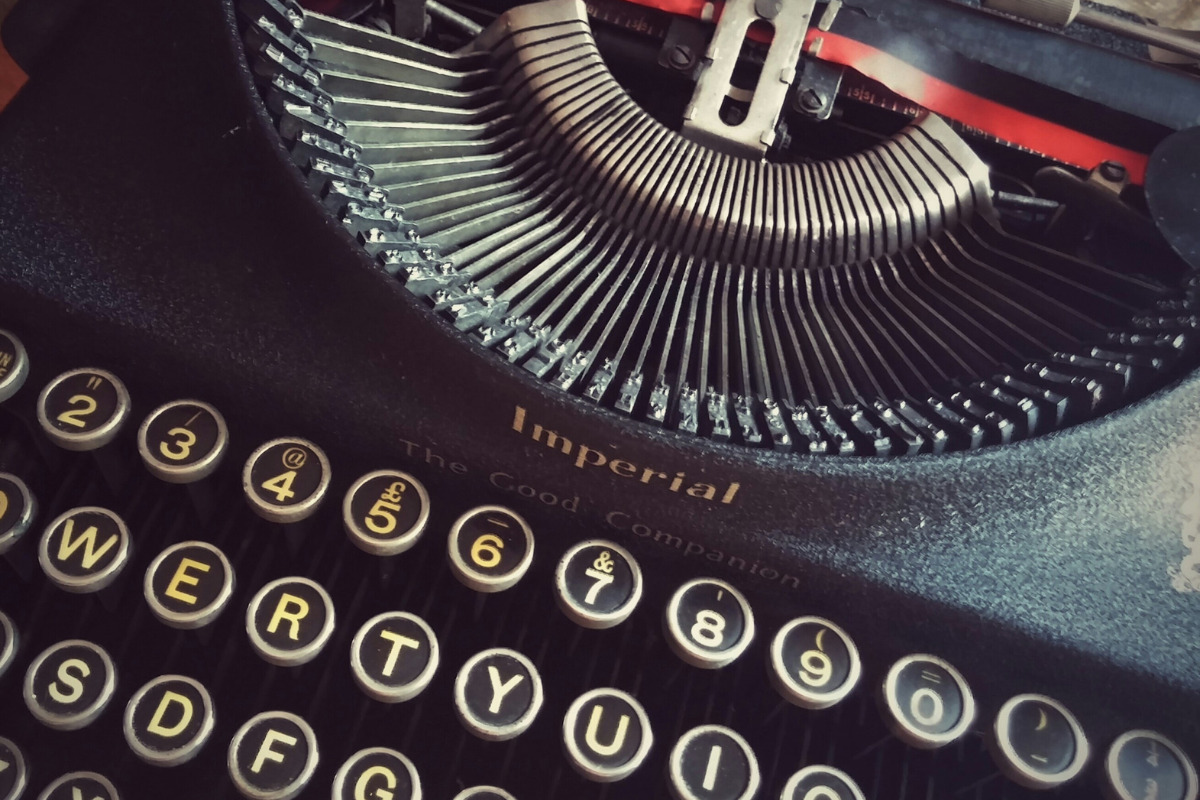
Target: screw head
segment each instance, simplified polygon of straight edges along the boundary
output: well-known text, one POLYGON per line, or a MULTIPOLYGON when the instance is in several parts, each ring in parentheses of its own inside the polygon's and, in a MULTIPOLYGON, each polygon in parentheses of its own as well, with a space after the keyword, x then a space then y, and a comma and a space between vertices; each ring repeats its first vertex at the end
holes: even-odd
POLYGON ((811 88, 803 90, 799 98, 801 106, 805 111, 814 112, 818 111, 824 106, 824 101, 820 94, 811 88))
POLYGON ((782 0, 756 0, 755 5, 755 11, 759 17, 770 20, 776 18, 782 9, 782 0))
POLYGON ((668 55, 669 62, 673 68, 682 70, 690 67, 693 65, 695 58, 691 48, 681 44, 676 44, 670 51, 668 55))

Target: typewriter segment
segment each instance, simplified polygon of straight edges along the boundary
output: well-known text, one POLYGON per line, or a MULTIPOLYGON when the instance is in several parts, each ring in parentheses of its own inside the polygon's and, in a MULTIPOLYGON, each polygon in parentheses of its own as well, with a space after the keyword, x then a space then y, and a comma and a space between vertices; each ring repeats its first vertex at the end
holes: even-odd
MULTIPOLYGON (((1165 442, 1177 405, 1136 436, 1130 418, 1198 366, 1200 279, 1184 212, 1147 197, 1162 160, 1084 168, 944 113, 933 96, 921 106, 833 59, 855 24, 873 32, 918 0, 890 0, 887 14, 837 0, 549 0, 545 2, 385 0, 341 16, 349 0, 312 0, 326 15, 287 0, 224 0, 158 8, 163 17, 207 21, 156 50, 197 37, 230 51, 224 80, 242 94, 221 152, 254 180, 225 190, 229 217, 247 216, 245 252, 338 264, 330 276, 300 269, 265 287, 252 267, 229 309, 188 297, 179 306, 257 347, 282 329, 296 341, 231 359, 220 335, 205 344, 238 369, 175 363, 147 347, 147 367, 45 335, 60 313, 46 301, 0 328, 0 800, 1095 800, 1200 800, 1191 641, 1196 609, 1184 576, 1200 510, 1200 473, 1165 442), (1081 536, 1077 509, 1114 470, 1140 488, 1146 471, 1097 465, 1097 441, 1116 442, 1149 464, 1173 507, 1152 508, 1116 497, 1118 525, 1081 536), (1141 515, 1173 548, 1148 589, 1137 583, 1141 515), (245 211, 260 184, 303 224, 277 231, 245 211), (354 340, 355 358, 322 373, 336 347, 315 351, 332 319, 354 340), (1105 548, 1122 567, 1083 578, 1090 548, 1105 548), (1075 536, 1021 537, 1033 513, 1075 536), (500 425, 450 418, 489 405, 500 425), (986 471, 978 484, 936 478, 955 469, 986 471), (1116 426, 1120 437, 1079 441, 1090 427, 1116 426), (597 475, 630 479, 589 496, 597 475), (1130 647, 1090 633, 1109 622, 1130 647), (1096 616, 1063 621, 1089 603, 1096 616)), ((1103 73, 1071 93, 1035 94, 1096 111, 1121 90, 1103 73)), ((1169 135, 1123 97, 1121 136, 1169 135)), ((0 114, 0 145, 23 103, 38 109, 37 81, 0 114)), ((179 251, 227 244, 201 226, 179 251)), ((138 274, 141 282, 173 289, 183 271, 138 274)), ((14 171, 0 156, 0 223, 14 171)), ((210 199, 173 194, 188 220, 210 199)), ((0 271, 0 312, 10 310, 9 276, 0 271)), ((1035 88, 1025 76, 1003 86, 1014 97, 1035 88)), ((93 322, 70 308, 67 331, 93 322)), ((956 62, 949 50, 913 55, 956 62)))
MULTIPOLYGON (((1194 274, 1174 255, 1146 249, 1136 264, 1080 258, 1007 231, 993 198, 1016 204, 961 134, 928 112, 850 152, 829 157, 747 157, 746 131, 760 120, 761 80, 741 125, 712 122, 705 81, 737 59, 714 57, 724 30, 720 25, 679 134, 640 107, 612 76, 578 0, 552 0, 510 9, 467 45, 452 54, 315 13, 297 25, 261 4, 245 4, 248 57, 283 137, 312 189, 378 262, 473 340, 565 392, 652 425, 737 444, 786 452, 891 455, 978 448, 1041 434, 1115 410, 1193 362, 1194 274)), ((760 69, 797 69, 774 60, 796 12, 814 4, 798 2, 773 22, 777 38, 760 69)), ((1096 179, 1118 194, 1129 179, 1122 167, 1111 165, 1096 179)), ((773 120, 751 151, 777 144, 773 120)), ((761 24, 768 20, 746 3, 732 4, 761 24)), ((840 13, 835 2, 822 13, 823 30, 840 13)))
POLYGON ((1025 693, 995 707, 977 704, 969 679, 941 656, 913 653, 890 663, 832 619, 790 612, 718 578, 667 581, 658 561, 645 566, 635 551, 598 538, 567 545, 555 531, 494 503, 461 509, 462 498, 432 492, 413 474, 359 465, 304 438, 241 442, 241 424, 221 425, 221 440, 251 455, 240 470, 235 459, 186 484, 144 457, 160 441, 185 441, 188 419, 155 426, 168 410, 186 408, 192 422, 217 431, 218 409, 193 400, 162 405, 99 451, 72 452, 42 427, 6 413, 2 467, 12 469, 4 487, 24 486, 42 501, 32 527, 45 533, 13 541, 3 564, 22 601, 0 610, 0 798, 186 797, 272 799, 301 797, 499 800, 606 797, 670 797, 676 800, 863 800, 868 797, 1028 798, 1051 787, 1068 800, 1096 796, 1195 800, 1197 779, 1187 752, 1152 730, 1132 729, 1112 741, 1094 741, 1068 708, 1045 693, 1025 693), (344 503, 317 503, 305 519, 282 523, 261 517, 259 484, 274 481, 288 451, 302 449, 317 471, 290 484, 299 495, 342 493, 344 503), (407 540, 398 553, 362 545, 393 535, 407 540), (123 483, 108 473, 122 465, 129 470, 123 483))

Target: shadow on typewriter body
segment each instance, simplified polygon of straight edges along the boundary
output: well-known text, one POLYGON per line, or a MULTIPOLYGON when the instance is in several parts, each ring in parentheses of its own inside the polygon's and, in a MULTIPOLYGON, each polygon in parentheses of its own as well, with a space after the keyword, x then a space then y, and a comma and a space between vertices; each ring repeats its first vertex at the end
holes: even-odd
MULTIPOLYGON (((136 1, 87 7, 0 122, 0 792, 12 798, 433 798, 958 799, 1128 797, 1194 799, 1198 780, 1188 756, 1200 752, 1200 586, 1195 584, 1200 493, 1200 384, 1186 375, 1128 407, 1052 435, 970 452, 863 458, 773 453, 666 431, 589 404, 492 355, 438 316, 446 310, 403 289, 308 189, 255 86, 257 64, 231 6, 136 1)), ((1197 317, 1183 304, 1156 317, 1189 355, 1197 317)), ((264 19, 287 8, 262 0, 264 19)))

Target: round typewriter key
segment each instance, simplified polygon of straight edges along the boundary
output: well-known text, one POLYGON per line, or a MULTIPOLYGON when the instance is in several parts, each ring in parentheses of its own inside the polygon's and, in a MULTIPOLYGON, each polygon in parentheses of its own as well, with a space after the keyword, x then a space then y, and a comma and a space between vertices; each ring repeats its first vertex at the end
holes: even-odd
POLYGON ((243 489, 252 510, 261 517, 273 522, 290 523, 302 520, 312 515, 321 503, 329 485, 331 474, 329 461, 322 450, 308 440, 283 438, 268 442, 253 452, 246 462, 243 473, 243 489))
POLYGON ((572 765, 584 778, 599 782, 614 782, 629 776, 644 762, 653 740, 649 719, 641 705, 629 694, 613 688, 599 688, 585 693, 573 702, 564 717, 563 734, 567 754, 572 765))
POLYGON ((36 513, 36 503, 26 484, 17 476, 6 473, 0 473, 0 556, 8 551, 28 530, 36 513))
POLYGON ((364 475, 348 490, 343 503, 343 522, 348 535, 353 543, 365 552, 379 556, 390 556, 403 553, 414 545, 423 533, 429 517, 430 503, 428 495, 423 485, 407 473, 389 470, 381 470, 364 475))
POLYGON ((62 448, 74 451, 85 451, 100 448, 112 440, 130 412, 130 399, 124 384, 113 373, 96 369, 78 369, 59 375, 44 388, 38 399, 37 412, 39 423, 47 435, 62 448))
POLYGON ((861 675, 861 665, 857 650, 851 639, 841 628, 822 618, 811 616, 792 620, 779 630, 771 645, 769 655, 769 676, 773 685, 785 700, 798 706, 814 710, 827 708, 841 701, 854 689, 861 675))
POLYGON ((742 595, 728 583, 715 579, 702 578, 690 581, 679 588, 669 602, 664 620, 668 644, 681 659, 694 666, 707 669, 724 667, 737 659, 750 643, 754 635, 754 620, 750 607, 742 595))
POLYGON ((886 723, 896 736, 912 746, 923 749, 933 749, 951 743, 967 732, 975 718, 975 706, 972 694, 965 680, 958 671, 942 659, 929 655, 910 655, 899 660, 889 670, 882 687, 883 710, 886 723))
POLYGON ((138 431, 137 441, 139 453, 148 470, 163 481, 178 484, 194 482, 213 474, 227 450, 229 439, 226 424, 219 412, 209 404, 193 400, 180 400, 167 403, 154 410, 143 422, 138 431))
POLYGON ((131 546, 130 533, 123 520, 112 511, 100 507, 89 506, 72 509, 55 518, 47 527, 40 541, 38 562, 49 579, 63 590, 74 593, 89 593, 98 591, 110 585, 129 561, 131 546))
POLYGON ((397 703, 409 700, 417 696, 428 686, 439 665, 439 649, 437 639, 428 624, 416 615, 406 612, 386 612, 371 619, 360 628, 351 643, 351 665, 355 679, 366 694, 380 702, 397 703))
POLYGON ((1045 789, 1056 787, 1069 781, 1081 772, 1089 754, 1089 747, 1081 727, 1067 709, 1055 700, 1041 695, 1027 694, 1013 697, 1002 706, 995 721, 989 742, 995 759, 1003 772, 1015 782, 1028 788, 1045 789))
MULTIPOLYGON (((14 335, 4 330, 0 330, 0 402, 7 400, 15 394, 23 385, 27 377, 29 369, 28 359, 25 349, 19 339, 14 335)), ((6 797, 0 793, 0 798, 6 797)))
POLYGON ((622 548, 604 540, 592 540, 575 545, 560 559, 555 576, 556 598, 560 607, 573 621, 586 628, 603 629, 615 626, 626 620, 637 606, 642 594, 642 578, 640 569, 632 556, 622 548))
POLYGON ((757 759, 746 740, 731 729, 718 725, 702 725, 687 732, 678 740, 670 755, 668 769, 672 795, 680 800, 748 800, 756 794, 761 780, 757 759))
POLYGON ((450 563, 456 576, 463 584, 476 591, 488 593, 503 591, 515 585, 527 571, 532 560, 534 548, 533 534, 525 520, 512 511, 501 506, 481 506, 466 512, 452 526, 448 546, 450 563))
POLYGON ((421 800, 422 794, 419 776, 412 762, 404 755, 388 748, 376 747, 361 750, 351 756, 339 769, 334 779, 332 796, 333 800, 359 800, 363 798, 379 798, 383 800, 421 800))
POLYGON ((19 641, 19 635, 15 626, 9 617, 0 611, 0 677, 2 677, 14 660, 19 641))
POLYGON ((210 695, 203 685, 191 678, 177 675, 165 675, 154 679, 138 690, 126 706, 124 722, 124 732, 127 743, 136 755, 148 763, 159 766, 174 766, 186 763, 195 757, 211 735, 215 724, 214 710, 210 695))
POLYGON ((10 740, 0 737, 0 800, 17 800, 23 793, 27 783, 28 775, 24 756, 18 747, 10 740))
POLYGON ((1110 747, 1104 766, 1105 778, 1105 795, 1112 800, 1142 800, 1152 797, 1162 800, 1197 800, 1198 782, 1196 770, 1185 754, 1172 742, 1160 734, 1145 729, 1125 733, 1116 739, 1110 747))
POLYGON ((73 772, 62 776, 49 785, 39 796, 39 800, 94 800, 119 800, 120 796, 115 787, 107 778, 95 772, 73 772))
POLYGON ((248 604, 246 622, 248 635, 253 646, 263 659, 272 664, 289 667, 302 665, 314 659, 331 637, 335 626, 335 610, 332 600, 324 588, 312 580, 301 577, 286 577, 265 585, 248 604))
POLYGON ((454 687, 455 710, 466 728, 480 738, 492 741, 502 741, 514 738, 529 728, 539 712, 544 700, 540 675, 531 661, 523 655, 511 649, 493 648, 477 654, 467 661, 459 672, 454 687))
POLYGON ((812 765, 802 769, 791 776, 780 796, 780 800, 865 800, 863 793, 857 785, 846 773, 831 767, 820 765, 812 765))
POLYGON ((477 787, 472 787, 464 790, 454 797, 453 800, 516 800, 514 796, 508 792, 497 787, 489 786, 481 786, 477 787))
POLYGON ((188 541, 175 544, 159 554, 147 569, 143 589, 147 604, 158 619, 168 626, 179 629, 196 629, 209 624, 223 611, 232 596, 234 588, 234 571, 224 553, 214 545, 199 541, 188 541))
POLYGON ((251 800, 290 800, 301 793, 317 768, 319 757, 316 737, 308 723, 297 715, 280 711, 269 711, 254 716, 239 729, 233 738, 228 751, 227 768, 238 791, 251 800))
POLYGON ((24 688, 25 703, 35 718, 51 729, 64 731, 77 730, 90 724, 101 714, 114 694, 116 686, 115 667, 107 652, 97 645, 83 640, 67 640, 54 645, 41 653, 28 668, 24 688))

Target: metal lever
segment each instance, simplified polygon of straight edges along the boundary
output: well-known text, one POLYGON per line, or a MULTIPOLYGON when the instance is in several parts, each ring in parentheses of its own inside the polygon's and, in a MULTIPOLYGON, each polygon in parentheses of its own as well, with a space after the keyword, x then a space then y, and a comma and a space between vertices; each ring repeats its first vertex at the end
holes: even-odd
POLYGON ((804 40, 816 0, 729 0, 718 23, 690 104, 684 114, 683 135, 699 143, 737 155, 761 158, 776 138, 776 125, 794 79, 804 40), (735 125, 728 124, 720 116, 723 103, 736 92, 732 84, 733 73, 746 38, 753 23, 761 20, 773 25, 774 34, 744 120, 735 125))

